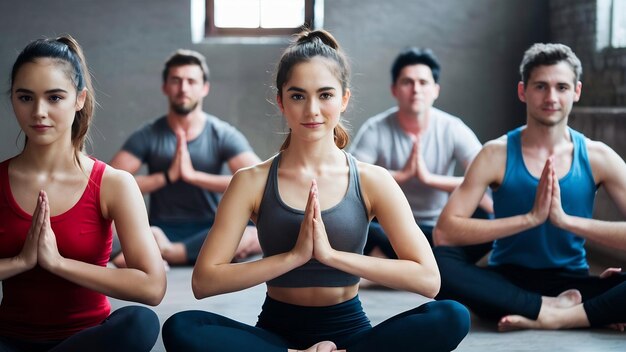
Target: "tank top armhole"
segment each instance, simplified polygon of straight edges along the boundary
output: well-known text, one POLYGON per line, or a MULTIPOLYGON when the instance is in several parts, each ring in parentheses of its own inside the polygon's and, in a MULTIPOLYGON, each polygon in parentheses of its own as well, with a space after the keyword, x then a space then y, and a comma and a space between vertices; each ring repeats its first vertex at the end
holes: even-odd
POLYGON ((266 183, 261 201, 258 210, 257 219, 257 223, 259 222, 262 216, 265 201, 269 198, 266 197, 273 197, 273 190, 276 188, 278 163, 280 159, 281 153, 277 153, 273 158, 270 167, 267 178, 266 183))
MULTIPOLYGON (((520 127, 516 129, 508 132, 506 142, 506 152, 505 169, 503 179, 501 183, 498 188, 500 188, 506 184, 508 180, 511 171, 510 169, 516 164, 517 160, 521 155, 519 141, 521 132, 520 127)), ((497 193, 497 190, 493 191, 497 193)))
POLYGON ((97 210, 102 217, 101 196, 101 186, 104 173, 106 169, 107 164, 95 158, 92 158, 94 161, 93 169, 89 177, 89 185, 88 187, 92 189, 95 205, 96 203, 97 210))
POLYGON ((360 181, 360 176, 359 171, 357 165, 357 160, 350 154, 344 151, 348 160, 350 179, 350 184, 348 188, 348 192, 350 192, 350 187, 354 187, 355 194, 357 198, 360 202, 363 208, 366 218, 369 218, 368 210, 363 197, 360 181))
POLYGON ((575 153, 574 162, 579 163, 579 167, 585 170, 588 174, 591 185, 593 189, 598 190, 599 186, 595 183, 592 169, 590 164, 586 142, 586 137, 581 133, 575 130, 570 127, 568 127, 571 136, 574 143, 575 153))

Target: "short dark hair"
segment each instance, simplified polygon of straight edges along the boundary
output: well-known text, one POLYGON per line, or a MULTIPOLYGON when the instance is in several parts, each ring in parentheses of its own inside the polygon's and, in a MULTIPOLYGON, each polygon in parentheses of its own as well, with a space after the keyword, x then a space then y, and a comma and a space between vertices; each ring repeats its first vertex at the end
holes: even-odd
POLYGON ((173 67, 188 65, 196 65, 200 67, 203 73, 203 80, 206 84, 209 78, 209 69, 204 56, 198 52, 192 50, 182 49, 177 49, 168 59, 165 64, 162 75, 164 84, 167 79, 169 74, 169 70, 173 67))
POLYGON ((396 83, 402 69, 407 66, 419 64, 423 64, 429 67, 431 70, 435 83, 438 83, 441 69, 439 61, 431 49, 427 48, 409 47, 400 52, 393 62, 391 70, 392 82, 394 84, 396 83))
POLYGON ((582 67, 581 62, 579 59, 571 49, 571 48, 563 44, 551 43, 536 43, 526 50, 522 61, 519 68, 522 82, 526 86, 532 72, 537 66, 554 65, 561 62, 565 62, 570 65, 575 75, 575 84, 580 80, 582 73, 582 67))

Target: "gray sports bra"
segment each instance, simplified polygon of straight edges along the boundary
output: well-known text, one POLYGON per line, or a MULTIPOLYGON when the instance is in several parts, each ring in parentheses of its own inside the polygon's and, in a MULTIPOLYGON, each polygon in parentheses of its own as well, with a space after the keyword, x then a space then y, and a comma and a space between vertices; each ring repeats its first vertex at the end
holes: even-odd
MULTIPOLYGON (((304 216, 304 211, 292 208, 284 203, 280 197, 278 189, 278 167, 281 154, 277 154, 273 160, 269 172, 263 197, 259 208, 256 226, 261 247, 266 257, 286 252, 292 249, 295 245, 304 216)), ((355 159, 350 154, 345 153, 349 167, 349 178, 348 189, 344 197, 337 205, 321 212, 323 221, 331 246, 337 250, 362 254, 366 239, 369 222, 367 211, 360 192, 360 181, 355 159)), ((335 287, 348 286, 358 283, 359 277, 344 272, 325 265, 313 259, 303 265, 267 282, 268 286, 285 287, 335 287)))

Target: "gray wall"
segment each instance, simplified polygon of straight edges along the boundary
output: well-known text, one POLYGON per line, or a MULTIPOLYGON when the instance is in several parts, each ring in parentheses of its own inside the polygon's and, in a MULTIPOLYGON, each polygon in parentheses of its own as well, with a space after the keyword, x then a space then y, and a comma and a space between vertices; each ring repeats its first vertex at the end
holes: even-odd
MULTIPOLYGON (((92 133, 93 144, 88 151, 107 162, 131 132, 143 123, 164 113, 167 103, 160 90, 160 73, 165 57, 178 47, 192 48, 206 54, 212 71, 211 92, 204 105, 205 109, 239 127, 263 159, 271 156, 282 142, 283 123, 273 104, 272 81, 273 67, 285 44, 191 44, 189 0, 64 0, 0 1, 0 68, 3 93, 9 89, 10 68, 17 54, 29 41, 40 37, 71 33, 83 46, 95 79, 97 98, 100 104, 92 133)), ((436 106, 462 117, 483 142, 496 137, 524 121, 524 111, 516 96, 517 68, 523 52, 532 42, 548 40, 549 26, 548 2, 541 0, 441 0, 437 1, 423 0, 325 0, 325 27, 337 37, 351 59, 353 67, 353 100, 346 116, 355 132, 366 118, 394 104, 389 92, 389 65, 398 51, 408 45, 432 47, 442 60, 442 91, 436 106)), ((7 95, 3 94, 0 100, 0 160, 19 152, 22 141, 15 143, 19 132, 7 95)))
MULTIPOLYGON (((550 36, 553 40, 570 46, 582 62, 583 70, 582 80, 583 84, 582 96, 578 106, 615 107, 626 106, 626 48, 612 48, 608 46, 608 31, 610 11, 610 2, 606 0, 581 0, 574 2, 567 0, 550 0, 550 36)), ((620 150, 622 156, 626 150, 620 150)))

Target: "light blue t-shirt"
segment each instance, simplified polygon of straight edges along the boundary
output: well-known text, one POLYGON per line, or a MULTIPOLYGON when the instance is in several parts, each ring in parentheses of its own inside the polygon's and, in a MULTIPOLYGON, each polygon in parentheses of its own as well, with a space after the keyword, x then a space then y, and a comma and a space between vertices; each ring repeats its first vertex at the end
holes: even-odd
MULTIPOLYGON (((434 174, 452 176, 457 164, 468 165, 478 153, 482 146, 474 133, 459 118, 432 107, 427 130, 421 136, 420 144, 424 160, 429 171, 434 174)), ((398 108, 394 107, 368 119, 359 130, 350 148, 350 153, 355 156, 358 160, 380 166, 389 170, 399 170, 403 169, 411 153, 413 145, 413 139, 400 126, 397 115, 398 108)), ((447 192, 431 188, 421 183, 414 178, 400 185, 411 207, 416 222, 420 225, 434 226, 449 197, 447 192)))

